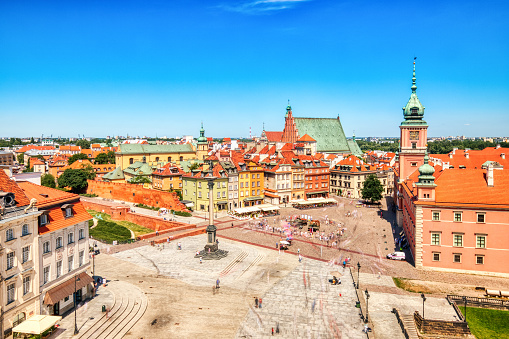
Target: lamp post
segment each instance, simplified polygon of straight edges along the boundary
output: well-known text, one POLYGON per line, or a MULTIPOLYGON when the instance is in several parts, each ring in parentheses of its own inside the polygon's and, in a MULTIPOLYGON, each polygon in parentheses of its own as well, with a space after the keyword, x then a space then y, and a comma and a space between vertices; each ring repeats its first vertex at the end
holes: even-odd
POLYGON ((426 300, 426 298, 424 294, 425 293, 421 293, 421 297, 423 301, 423 322, 425 318, 424 315, 424 304, 426 300))
POLYGON ((366 298, 366 313, 365 322, 368 323, 369 321, 368 315, 369 303, 369 298, 370 296, 368 291, 366 288, 365 292, 366 298))
POLYGON ((74 301, 74 308, 75 322, 75 326, 74 333, 75 335, 79 333, 79 330, 77 324, 77 285, 77 281, 80 281, 80 279, 76 274, 75 276, 75 282, 74 301))
POLYGON ((463 299, 465 306, 464 305, 465 309, 464 320, 466 323, 467 319, 467 300, 466 296, 463 296, 463 299))
POLYGON ((360 284, 359 278, 359 274, 361 266, 359 262, 357 263, 358 273, 358 279, 356 289, 359 289, 359 282, 360 284))

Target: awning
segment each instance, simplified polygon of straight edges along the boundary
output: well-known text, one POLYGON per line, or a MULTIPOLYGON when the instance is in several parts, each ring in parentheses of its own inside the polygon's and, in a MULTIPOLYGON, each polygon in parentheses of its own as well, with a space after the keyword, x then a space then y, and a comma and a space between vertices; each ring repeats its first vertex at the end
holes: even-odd
MULTIPOLYGON (((49 305, 53 305, 66 297, 71 295, 75 292, 74 275, 73 277, 57 286, 53 288, 47 292, 44 298, 44 304, 49 305)), ((82 272, 78 277, 80 281, 76 281, 76 289, 78 290, 94 282, 93 278, 89 276, 86 272, 82 272)))
POLYGON ((17 333, 34 334, 40 334, 53 326, 63 318, 60 316, 38 315, 35 315, 20 324, 14 327, 12 331, 17 333))
POLYGON ((227 201, 218 201, 217 203, 218 205, 221 204, 227 204, 227 201))
POLYGON ((259 200, 263 200, 263 198, 261 197, 247 197, 249 198, 245 198, 244 201, 252 201, 259 200))

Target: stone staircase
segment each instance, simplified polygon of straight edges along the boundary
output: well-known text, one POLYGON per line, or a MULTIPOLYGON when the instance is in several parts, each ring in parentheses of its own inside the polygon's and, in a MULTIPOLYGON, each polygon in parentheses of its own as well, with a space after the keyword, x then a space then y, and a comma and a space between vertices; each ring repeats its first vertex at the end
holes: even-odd
POLYGON ((419 338, 413 315, 401 315, 400 317, 404 328, 405 328, 408 334, 408 339, 419 339, 419 338))

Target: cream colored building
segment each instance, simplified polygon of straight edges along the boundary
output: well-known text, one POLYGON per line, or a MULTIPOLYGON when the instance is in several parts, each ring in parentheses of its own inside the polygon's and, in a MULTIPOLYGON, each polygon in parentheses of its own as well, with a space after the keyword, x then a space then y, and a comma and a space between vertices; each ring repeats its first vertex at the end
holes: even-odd
POLYGON ((123 170, 138 161, 148 163, 146 164, 157 166, 158 163, 165 164, 171 162, 180 165, 181 161, 196 159, 196 151, 191 144, 176 144, 160 145, 138 144, 120 144, 115 155, 115 160, 116 166, 120 166, 122 170, 123 170))

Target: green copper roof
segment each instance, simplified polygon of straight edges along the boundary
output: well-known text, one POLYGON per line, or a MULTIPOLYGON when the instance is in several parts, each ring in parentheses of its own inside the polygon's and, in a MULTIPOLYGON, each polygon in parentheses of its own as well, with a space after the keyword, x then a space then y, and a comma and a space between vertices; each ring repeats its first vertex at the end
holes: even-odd
POLYGON ((116 167, 116 169, 110 172, 109 172, 103 176, 103 179, 112 180, 124 179, 124 174, 120 167, 116 167))
POLYGON ((413 73, 411 90, 412 90, 411 96, 405 107, 403 107, 403 110, 405 121, 402 122, 402 125, 427 125, 425 121, 423 120, 424 112, 425 107, 421 104, 417 96, 416 92, 417 86, 416 87, 415 66, 415 60, 414 58, 413 69, 413 73))
POLYGON ((127 173, 133 175, 139 176, 143 176, 152 175, 153 170, 151 166, 146 163, 138 161, 136 161, 124 170, 124 173, 127 173))
POLYGON ((428 163, 429 161, 429 157, 427 151, 425 154, 424 160, 424 164, 420 166, 418 170, 420 174, 418 177, 419 181, 419 184, 434 184, 434 179, 435 179, 433 175, 435 171, 435 169, 428 163))
POLYGON ((204 135, 205 129, 204 131, 203 124, 202 122, 200 132, 200 137, 196 140, 198 140, 198 143, 205 143, 207 142, 207 138, 204 135))
POLYGON ((347 152, 355 154, 363 154, 354 140, 348 141, 347 140, 340 121, 338 118, 294 118, 295 124, 298 130, 300 136, 307 134, 317 141, 317 152, 347 152))
POLYGON ((193 147, 189 144, 185 144, 179 145, 177 144, 159 145, 135 144, 122 144, 118 147, 120 148, 119 154, 145 154, 168 153, 185 153, 187 152, 194 153, 193 147))

